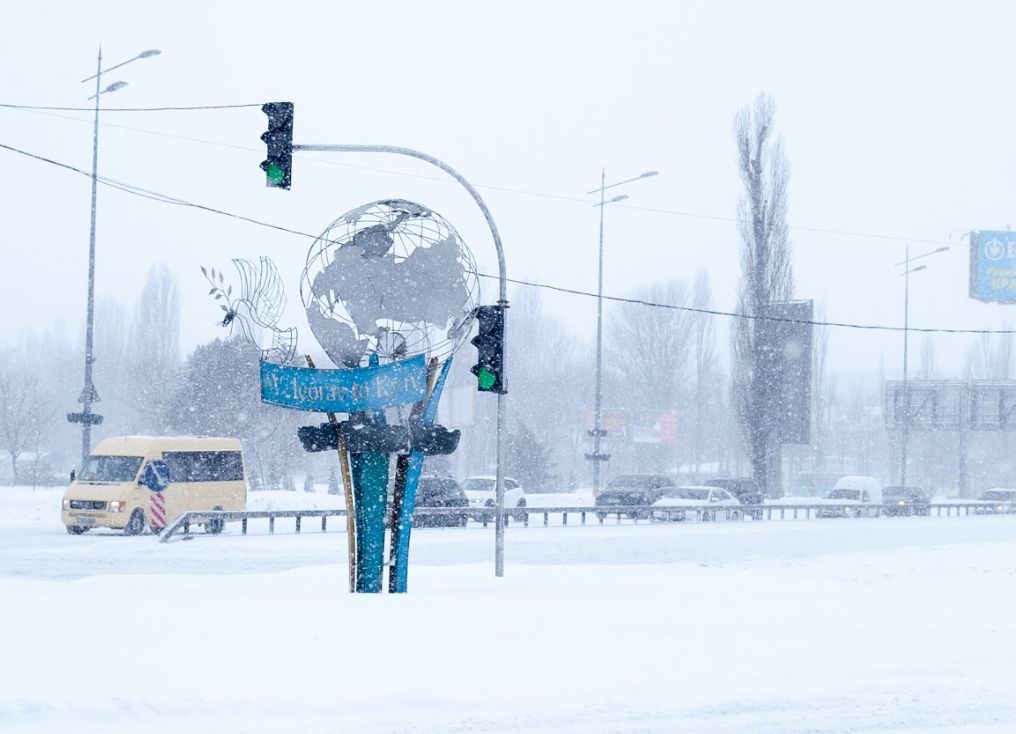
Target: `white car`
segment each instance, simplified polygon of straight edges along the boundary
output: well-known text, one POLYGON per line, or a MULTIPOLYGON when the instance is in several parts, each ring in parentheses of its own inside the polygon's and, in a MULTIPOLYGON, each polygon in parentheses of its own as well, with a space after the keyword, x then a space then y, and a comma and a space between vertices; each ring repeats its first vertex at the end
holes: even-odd
POLYGON ((826 497, 826 501, 816 515, 821 518, 850 517, 873 517, 878 515, 883 501, 883 487, 877 479, 867 476, 849 475, 840 478, 826 497))
POLYGON ((1016 513, 1016 490, 1005 488, 992 488, 982 493, 978 498, 978 503, 983 503, 991 509, 987 512, 1005 514, 1016 513))
MULTIPOLYGON (((471 476, 462 483, 470 508, 488 508, 492 511, 489 516, 484 517, 485 522, 491 522, 494 518, 494 509, 496 505, 496 476, 471 476)), ((516 520, 521 521, 525 520, 525 512, 521 511, 527 506, 524 491, 514 478, 504 477, 504 505, 506 509, 515 509, 513 515, 516 520)))
POLYGON ((742 514, 738 500, 725 490, 720 488, 707 486, 683 486, 663 489, 661 498, 653 503, 653 520, 660 522, 695 520, 710 521, 724 519, 741 520, 742 514))

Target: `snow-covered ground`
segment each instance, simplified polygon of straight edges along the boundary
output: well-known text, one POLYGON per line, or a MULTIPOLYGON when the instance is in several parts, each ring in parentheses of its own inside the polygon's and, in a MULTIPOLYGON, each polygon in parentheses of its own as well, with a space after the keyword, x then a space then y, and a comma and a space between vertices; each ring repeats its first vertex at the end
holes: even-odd
POLYGON ((345 591, 345 537, 338 521, 323 535, 308 522, 299 536, 280 521, 278 534, 225 535, 159 544, 153 536, 65 535, 57 514, 60 490, 0 489, 0 732, 462 732, 661 732, 794 734, 817 733, 1010 734, 1016 725, 1016 516, 617 526, 508 527, 506 577, 492 578, 493 534, 480 526, 416 530, 409 594, 401 597, 353 596, 345 591))

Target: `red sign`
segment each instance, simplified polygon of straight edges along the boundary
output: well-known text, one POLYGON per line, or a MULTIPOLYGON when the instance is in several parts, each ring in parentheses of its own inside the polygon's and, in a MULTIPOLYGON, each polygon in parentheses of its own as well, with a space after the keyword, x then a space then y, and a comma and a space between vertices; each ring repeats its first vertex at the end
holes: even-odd
POLYGON ((661 413, 659 424, 659 435, 660 443, 665 444, 673 444, 677 443, 678 437, 678 423, 676 411, 665 411, 661 413))

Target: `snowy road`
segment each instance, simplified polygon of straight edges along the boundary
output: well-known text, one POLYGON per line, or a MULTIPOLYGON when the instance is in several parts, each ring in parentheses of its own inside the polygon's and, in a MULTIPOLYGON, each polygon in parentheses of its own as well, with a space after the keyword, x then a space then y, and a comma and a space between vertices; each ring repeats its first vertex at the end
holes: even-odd
POLYGON ((492 579, 492 535, 482 528, 422 530, 416 534, 409 596, 357 598, 346 593, 342 533, 205 538, 160 545, 150 537, 66 536, 52 512, 53 494, 0 491, 0 730, 7 732, 248 732, 399 732, 403 734, 543 732, 663 732, 788 734, 902 732, 910 734, 1010 734, 1016 726, 1016 517, 989 517, 668 526, 604 526, 509 529, 507 577, 492 579))
MULTIPOLYGON (((587 526, 541 527, 539 515, 528 528, 511 523, 506 533, 506 563, 531 565, 692 563, 699 564, 783 564, 800 562, 823 555, 861 550, 881 551, 959 543, 1005 541, 1016 537, 1016 515, 1005 516, 810 520, 702 524, 600 525, 591 517, 587 526)), ((293 520, 278 520, 276 535, 267 536, 267 521, 251 521, 250 536, 241 536, 236 522, 220 537, 206 537, 199 531, 189 540, 173 539, 167 544, 157 544, 151 536, 125 537, 112 531, 94 531, 82 536, 68 537, 59 521, 58 506, 62 490, 47 489, 4 500, 1 492, 0 576, 70 579, 106 574, 227 574, 278 571, 346 561, 344 520, 332 517, 328 533, 322 534, 316 520, 306 520, 301 534, 293 533, 293 520)), ((472 522, 468 528, 420 528, 413 531, 413 565, 493 564, 494 530, 472 522)), ((301 494, 274 493, 300 502, 301 494)))

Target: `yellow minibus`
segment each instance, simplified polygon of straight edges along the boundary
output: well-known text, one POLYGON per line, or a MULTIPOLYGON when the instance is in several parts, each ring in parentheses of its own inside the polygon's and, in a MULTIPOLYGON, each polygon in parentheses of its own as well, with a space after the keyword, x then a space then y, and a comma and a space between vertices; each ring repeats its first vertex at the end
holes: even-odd
MULTIPOLYGON (((63 497, 61 519, 69 534, 77 535, 98 527, 119 529, 128 535, 140 534, 151 524, 151 490, 142 482, 148 462, 162 461, 169 470, 169 483, 162 492, 166 525, 170 524, 185 511, 244 510, 246 506, 245 472, 239 439, 220 437, 163 437, 129 436, 106 438, 99 443, 73 478, 63 497)), ((221 532, 223 522, 214 520, 204 524, 206 532, 221 532)))

